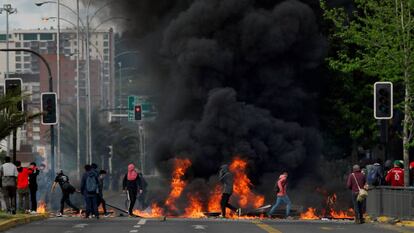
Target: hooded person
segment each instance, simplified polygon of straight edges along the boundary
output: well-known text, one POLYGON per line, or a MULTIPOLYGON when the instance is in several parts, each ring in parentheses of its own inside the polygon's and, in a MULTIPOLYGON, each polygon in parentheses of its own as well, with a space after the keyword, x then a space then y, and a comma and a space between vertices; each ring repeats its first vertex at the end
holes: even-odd
POLYGON ((58 215, 57 213, 57 217, 62 217, 64 213, 64 205, 65 203, 74 210, 77 215, 80 212, 79 207, 78 209, 75 205, 74 206, 70 200, 70 195, 74 193, 77 190, 70 184, 69 179, 69 177, 64 174, 62 170, 57 174, 57 175, 52 186, 52 191, 53 193, 57 185, 59 185, 61 189, 62 193, 62 197, 60 203, 60 209, 58 215))
POLYGON ((286 204, 286 217, 289 217, 290 215, 291 206, 291 202, 287 194, 287 184, 288 184, 287 180, 288 176, 288 171, 284 171, 279 177, 275 185, 276 189, 276 195, 277 197, 275 203, 272 207, 268 214, 269 217, 273 217, 272 216, 280 204, 281 205, 282 203, 286 204))
POLYGON ((86 218, 90 217, 88 216, 94 215, 99 220, 98 204, 99 182, 98 176, 95 171, 94 171, 90 165, 86 165, 85 168, 85 172, 83 176, 82 175, 81 186, 81 192, 84 196, 86 205, 86 218))
POLYGON ((133 216, 133 208, 135 204, 137 197, 138 194, 142 194, 143 192, 143 184, 141 178, 141 177, 137 171, 136 172, 135 165, 132 163, 128 165, 128 170, 124 177, 123 182, 123 190, 126 191, 129 199, 130 200, 128 208, 128 212, 129 216, 133 216))
POLYGON ((240 216, 241 214, 241 210, 240 208, 238 209, 230 204, 229 201, 231 196, 233 192, 233 187, 234 179, 233 175, 229 170, 229 168, 227 164, 223 164, 220 168, 218 176, 219 176, 219 179, 223 186, 222 187, 222 195, 220 205, 221 203, 221 217, 225 218, 226 216, 226 208, 228 208, 235 212, 240 216))

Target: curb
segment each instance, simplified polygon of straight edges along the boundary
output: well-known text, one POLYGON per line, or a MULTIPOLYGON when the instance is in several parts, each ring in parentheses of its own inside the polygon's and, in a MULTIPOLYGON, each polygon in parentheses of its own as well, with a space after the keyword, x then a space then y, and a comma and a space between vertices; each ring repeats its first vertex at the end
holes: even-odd
POLYGON ((414 227, 414 221, 401 221, 395 224, 398 226, 405 227, 414 227))
POLYGON ((4 221, 5 222, 0 223, 0 231, 5 231, 18 225, 26 224, 31 222, 43 220, 48 218, 48 214, 40 214, 42 215, 29 216, 21 218, 17 218, 4 221))

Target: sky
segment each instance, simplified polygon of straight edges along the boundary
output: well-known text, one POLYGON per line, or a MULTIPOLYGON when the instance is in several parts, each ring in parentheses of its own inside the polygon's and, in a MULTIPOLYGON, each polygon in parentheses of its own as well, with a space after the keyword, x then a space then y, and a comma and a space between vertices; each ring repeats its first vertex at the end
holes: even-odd
MULTIPOLYGON (((9 16, 9 29, 40 29, 53 27, 56 28, 57 26, 57 20, 52 20, 46 21, 41 19, 47 17, 57 17, 57 4, 45 4, 40 7, 36 6, 35 3, 42 2, 46 0, 0 0, 0 8, 3 8, 3 4, 11 4, 13 8, 17 8, 17 13, 13 14, 9 16)), ((76 23, 76 15, 71 12, 63 7, 61 7, 61 17, 73 22, 76 23)), ((6 31, 6 16, 4 12, 0 16, 0 31, 6 31)), ((76 1, 72 0, 61 0, 61 3, 65 4, 75 10, 76 10, 76 1)), ((61 21, 61 27, 64 28, 68 27, 72 27, 70 24, 63 21, 61 21)), ((82 12, 83 5, 81 5, 80 7, 82 12)), ((115 25, 108 25, 108 27, 113 26, 115 25)), ((99 28, 104 29, 104 26, 99 28)), ((99 15, 105 15, 104 13, 99 15)))

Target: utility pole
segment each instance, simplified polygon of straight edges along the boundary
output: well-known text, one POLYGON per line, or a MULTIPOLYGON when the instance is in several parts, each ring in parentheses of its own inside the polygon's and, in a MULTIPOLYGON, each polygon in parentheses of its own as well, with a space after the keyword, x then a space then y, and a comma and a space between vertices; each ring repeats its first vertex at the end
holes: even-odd
POLYGON ((61 73, 60 71, 61 67, 60 58, 60 0, 57 0, 57 19, 58 17, 57 24, 57 103, 56 107, 58 119, 59 119, 57 123, 57 168, 61 170, 61 164, 62 160, 61 156, 60 139, 61 134, 60 113, 60 77, 61 73))
MULTIPOLYGON (((118 89, 119 96, 118 100, 119 106, 119 114, 121 114, 122 102, 121 100, 122 96, 121 98, 122 92, 122 62, 118 62, 119 72, 119 87, 118 85, 119 91, 118 89)), ((120 120, 121 122, 121 119, 120 120)))
POLYGON ((77 173, 78 180, 80 177, 80 62, 79 64, 80 57, 79 59, 80 53, 80 37, 79 39, 80 34, 80 30, 79 25, 80 21, 79 10, 79 0, 77 0, 77 52, 76 59, 77 79, 77 96, 76 100, 77 108, 76 116, 77 128, 77 173))
POLYGON ((91 105, 91 101, 90 70, 90 37, 89 33, 90 33, 89 11, 87 15, 86 26, 86 47, 87 77, 87 128, 87 154, 88 162, 89 164, 93 162, 92 156, 91 133, 91 116, 92 112, 91 105))

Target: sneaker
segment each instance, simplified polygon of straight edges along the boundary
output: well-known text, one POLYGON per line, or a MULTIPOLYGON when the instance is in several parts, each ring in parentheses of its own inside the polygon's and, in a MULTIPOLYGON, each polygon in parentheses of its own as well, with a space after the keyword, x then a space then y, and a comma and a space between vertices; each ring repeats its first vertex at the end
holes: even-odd
POLYGON ((220 214, 217 218, 220 218, 225 219, 226 217, 220 214))
POLYGON ((30 211, 30 214, 34 215, 38 213, 35 211, 30 211))
POLYGON ((240 208, 239 207, 236 211, 236 212, 239 218, 242 214, 242 209, 240 208))
POLYGON ((105 212, 104 217, 110 217, 112 215, 110 213, 106 213, 105 212))
POLYGON ((62 217, 64 215, 61 213, 59 213, 55 216, 58 217, 62 217))

